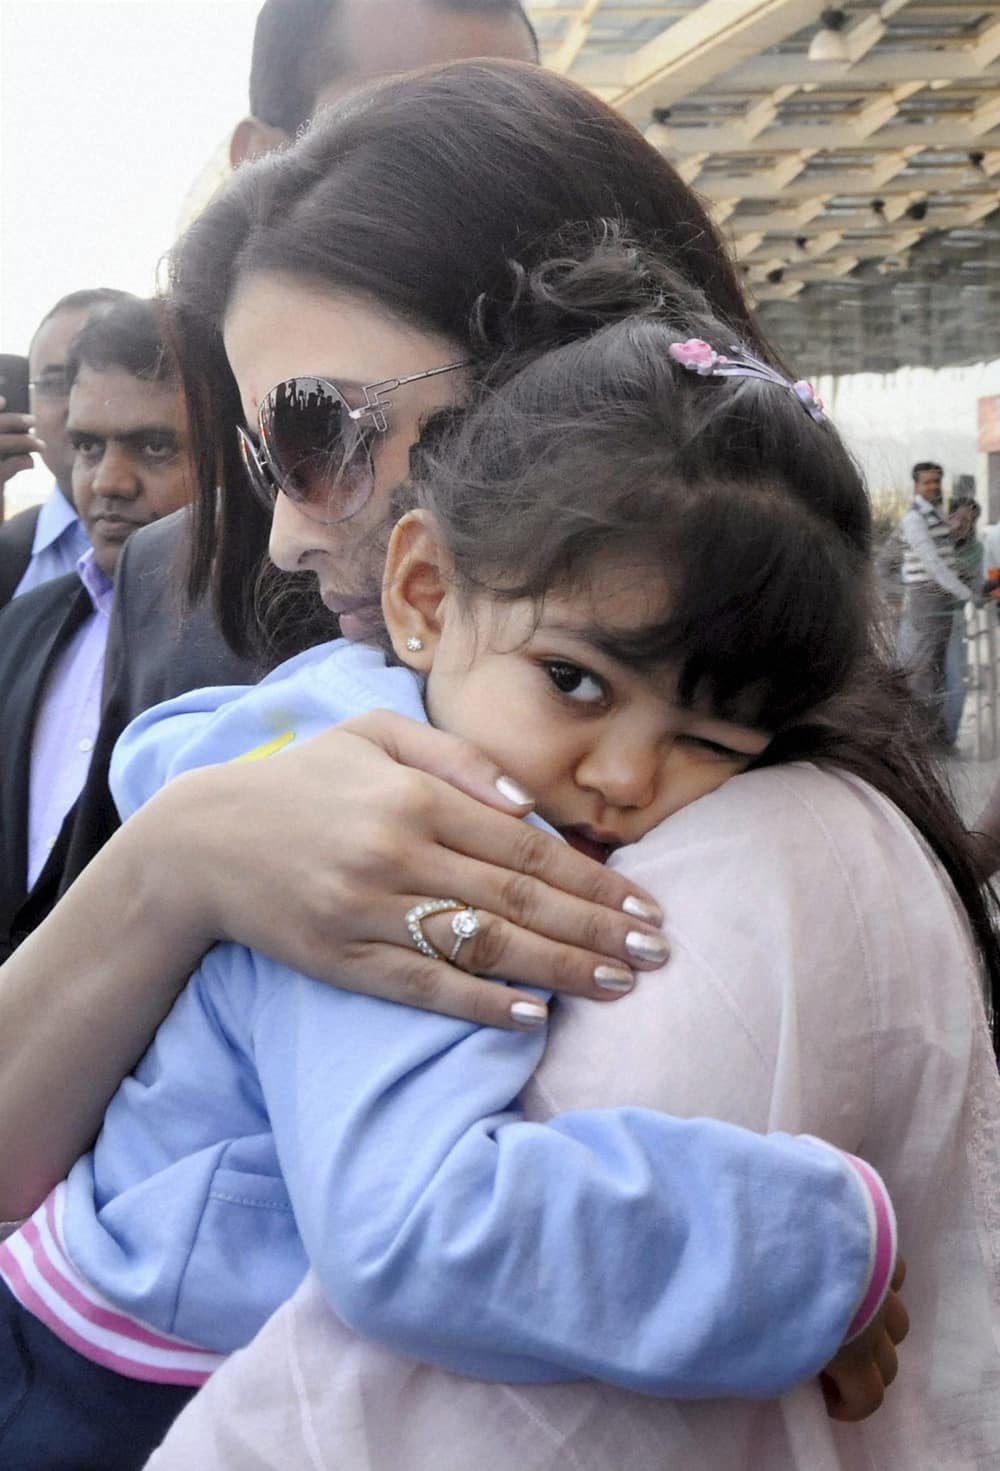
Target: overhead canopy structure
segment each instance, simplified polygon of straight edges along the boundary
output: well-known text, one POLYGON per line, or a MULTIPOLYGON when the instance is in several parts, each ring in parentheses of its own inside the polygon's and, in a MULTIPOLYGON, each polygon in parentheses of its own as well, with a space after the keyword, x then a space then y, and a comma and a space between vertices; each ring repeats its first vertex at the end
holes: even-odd
POLYGON ((709 204, 732 243, 772 336, 790 358, 812 373, 890 370, 904 364, 944 365, 1000 356, 1000 0, 844 0, 840 6, 802 0, 528 0, 546 64, 588 85, 642 128, 709 204), (838 52, 841 59, 811 60, 810 51, 838 52))

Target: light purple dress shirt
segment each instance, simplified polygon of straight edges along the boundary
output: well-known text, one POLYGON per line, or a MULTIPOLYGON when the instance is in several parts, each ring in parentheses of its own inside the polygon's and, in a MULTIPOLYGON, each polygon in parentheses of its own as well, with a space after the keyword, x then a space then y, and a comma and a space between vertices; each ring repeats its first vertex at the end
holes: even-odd
POLYGON ((47 581, 75 570, 80 559, 89 550, 89 542, 80 519, 71 503, 55 484, 50 494, 41 507, 35 530, 30 559, 23 575, 14 592, 14 598, 47 581))
POLYGON ((93 551, 89 547, 76 566, 94 609, 60 653, 50 671, 38 706, 32 740, 29 792, 27 889, 32 888, 42 871, 65 818, 83 787, 99 725, 104 658, 114 584, 96 564, 93 551))

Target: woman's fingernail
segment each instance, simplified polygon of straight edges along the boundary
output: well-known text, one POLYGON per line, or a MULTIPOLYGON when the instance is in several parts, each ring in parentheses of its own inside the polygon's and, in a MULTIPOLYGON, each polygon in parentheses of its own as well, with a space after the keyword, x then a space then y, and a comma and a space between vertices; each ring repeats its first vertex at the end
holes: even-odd
POLYGON ((602 964, 594 970, 594 980, 598 987, 604 990, 621 994, 626 994, 634 988, 635 982, 635 976, 627 968, 606 964, 602 964))
POLYGON ((539 1028, 548 1021, 548 1012, 545 1006, 537 1003, 525 1002, 515 1002, 510 1009, 510 1015, 513 1021, 526 1028, 539 1028))
POLYGON ((535 800, 527 791, 511 778, 502 774, 495 782, 496 788, 505 799, 517 805, 534 806, 535 800))
POLYGON ((669 948, 665 939, 642 932, 633 931, 628 933, 626 937, 626 947, 631 955, 637 959, 661 964, 665 962, 669 955, 669 948))
POLYGON ((633 917, 639 918, 652 924, 658 925, 663 923, 663 914, 659 906, 652 902, 630 895, 623 901, 622 910, 633 917))

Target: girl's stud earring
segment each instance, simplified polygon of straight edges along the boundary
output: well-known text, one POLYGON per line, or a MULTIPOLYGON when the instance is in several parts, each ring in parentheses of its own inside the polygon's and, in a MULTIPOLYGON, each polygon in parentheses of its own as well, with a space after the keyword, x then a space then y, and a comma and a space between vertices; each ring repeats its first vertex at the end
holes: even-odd
POLYGON ((415 653, 423 650, 424 647, 423 640, 415 636, 411 636, 406 641, 406 647, 408 651, 415 653))

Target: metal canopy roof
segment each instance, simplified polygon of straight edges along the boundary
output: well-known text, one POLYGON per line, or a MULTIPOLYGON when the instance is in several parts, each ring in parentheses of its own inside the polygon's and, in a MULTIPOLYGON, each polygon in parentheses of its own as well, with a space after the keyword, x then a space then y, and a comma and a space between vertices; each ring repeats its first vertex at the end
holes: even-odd
POLYGON ((547 65, 584 83, 640 126, 709 204, 731 239, 768 329, 788 356, 812 373, 892 369, 905 364, 944 365, 1000 356, 1000 0, 842 0, 847 62, 810 62, 807 53, 819 27, 824 0, 668 0, 640 5, 624 0, 528 0, 547 65))

